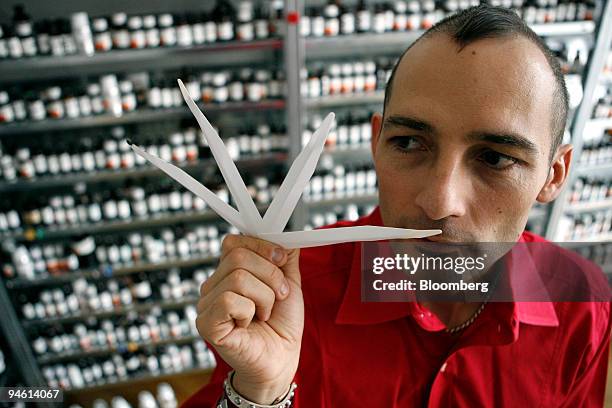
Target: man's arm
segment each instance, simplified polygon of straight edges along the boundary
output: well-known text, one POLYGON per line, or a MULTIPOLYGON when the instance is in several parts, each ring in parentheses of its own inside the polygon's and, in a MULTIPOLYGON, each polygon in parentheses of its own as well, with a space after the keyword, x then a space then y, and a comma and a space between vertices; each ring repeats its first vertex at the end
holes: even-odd
POLYGON ((564 407, 603 407, 606 389, 606 384, 608 369, 610 342, 610 333, 612 329, 612 317, 610 313, 610 304, 603 304, 603 308, 606 312, 598 329, 599 333, 595 335, 602 340, 593 345, 596 349, 595 353, 587 364, 585 368, 576 378, 567 396, 561 406, 564 407))

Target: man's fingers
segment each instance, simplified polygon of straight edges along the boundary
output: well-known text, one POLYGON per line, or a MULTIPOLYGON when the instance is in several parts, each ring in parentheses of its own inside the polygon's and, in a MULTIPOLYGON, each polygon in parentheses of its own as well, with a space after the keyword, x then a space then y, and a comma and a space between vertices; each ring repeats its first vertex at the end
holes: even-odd
POLYGON ((278 266, 282 266, 286 260, 286 250, 276 244, 264 240, 249 236, 229 234, 224 238, 222 243, 220 261, 223 261, 225 257, 235 248, 241 247, 249 249, 264 258, 278 266))
POLYGON ((222 281, 236 270, 245 269, 249 271, 256 277, 271 288, 279 299, 285 298, 288 293, 289 288, 288 283, 281 269, 258 254, 251 250, 243 247, 235 247, 227 254, 213 275, 202 284, 200 292, 201 296, 205 296, 212 291, 222 281))
POLYGON ((222 345, 223 339, 234 329, 235 325, 239 327, 247 327, 251 322, 256 310, 255 303, 251 300, 234 292, 228 291, 221 293, 206 306, 196 320, 196 326, 202 338, 209 342, 214 346, 218 346, 222 345))
POLYGON ((209 298, 214 301, 215 298, 228 291, 236 293, 253 301, 256 307, 256 315, 260 320, 265 321, 269 319, 276 297, 274 291, 267 285, 247 270, 243 269, 236 269, 211 290, 208 294, 205 295, 204 299, 209 298))

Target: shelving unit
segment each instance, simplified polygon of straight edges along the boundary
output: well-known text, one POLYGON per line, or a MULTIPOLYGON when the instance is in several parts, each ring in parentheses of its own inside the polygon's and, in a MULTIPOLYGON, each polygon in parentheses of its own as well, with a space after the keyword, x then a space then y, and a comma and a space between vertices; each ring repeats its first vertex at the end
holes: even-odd
MULTIPOLYGON (((101 171, 82 173, 76 173, 52 176, 48 176, 27 180, 18 179, 13 181, 0 183, 0 193, 5 193, 35 189, 45 189, 55 187, 70 185, 77 183, 94 183, 129 178, 138 178, 156 176, 164 173, 155 167, 147 165, 130 169, 105 170, 101 171)), ((255 156, 238 158, 235 162, 239 170, 248 171, 262 166, 268 163, 284 163, 287 158, 287 153, 268 153, 255 156)), ((188 162, 177 166, 189 173, 203 170, 203 169, 217 164, 213 159, 208 159, 195 162, 188 162)))
MULTIPOLYGON (((564 189, 553 203, 550 217, 547 226, 546 237, 551 240, 563 241, 562 231, 559 231, 559 226, 562 219, 568 215, 584 212, 592 212, 606 210, 612 210, 612 203, 608 200, 593 202, 570 204, 569 199, 572 187, 577 177, 594 176, 611 178, 612 174, 612 163, 586 164, 580 162, 586 135, 590 133, 612 128, 612 118, 602 119, 592 119, 595 103, 594 97, 597 86, 606 80, 602 73, 607 55, 612 49, 612 2, 608 1, 604 6, 601 22, 597 31, 595 46, 589 60, 588 72, 584 82, 584 91, 583 100, 578 109, 573 121, 571 129, 574 162, 564 189)), ((610 232, 597 236, 578 239, 585 243, 603 243, 612 241, 610 232)))
POLYGON ((223 66, 229 66, 270 61, 270 53, 282 51, 283 43, 281 39, 267 39, 246 42, 236 41, 199 45, 188 47, 156 48, 132 50, 114 50, 104 53, 97 53, 92 56, 74 55, 62 57, 39 57, 10 61, 0 61, 0 81, 27 81, 33 77, 50 79, 87 74, 97 74, 115 71, 127 71, 141 68, 154 63, 157 69, 180 66, 197 65, 202 67, 219 65, 219 60, 211 59, 202 59, 203 53, 214 53, 223 59, 223 66))
MULTIPOLYGON (((49 119, 37 122, 8 124, 0 127, 0 137, 9 135, 14 136, 27 135, 35 133, 91 128, 149 122, 154 121, 187 118, 191 117, 191 113, 186 106, 178 108, 158 109, 140 109, 134 112, 126 113, 120 116, 102 115, 85 118, 54 120, 49 119)), ((283 100, 271 100, 258 102, 230 102, 222 104, 199 105, 208 114, 214 114, 231 112, 238 113, 248 111, 281 110, 286 106, 283 100)))
MULTIPOLYGON (((380 57, 395 58, 422 34, 422 30, 381 34, 359 34, 326 38, 302 38, 297 24, 286 24, 281 37, 249 42, 234 41, 183 48, 164 48, 116 51, 91 56, 43 57, 11 61, 0 61, 0 85, 45 80, 52 82, 57 79, 145 70, 164 70, 186 66, 209 67, 241 67, 269 63, 281 65, 285 75, 285 99, 271 99, 258 102, 235 102, 220 104, 199 104, 214 125, 216 117, 227 116, 230 123, 242 122, 245 113, 257 114, 272 111, 285 115, 289 150, 242 157, 235 162, 243 175, 263 168, 276 175, 278 166, 286 171, 300 151, 308 117, 314 112, 358 109, 366 106, 381 110, 384 97, 384 89, 365 93, 332 95, 318 98, 304 98, 301 93, 301 71, 313 62, 380 57)), ((27 330, 149 311, 153 306, 166 310, 180 309, 197 302, 198 298, 190 297, 179 300, 158 300, 105 310, 85 310, 75 314, 38 320, 27 320, 21 317, 15 306, 15 294, 70 284, 79 279, 94 282, 177 268, 181 270, 214 264, 218 259, 213 255, 187 258, 170 258, 158 263, 141 262, 111 266, 106 265, 32 279, 0 277, 0 305, 7 314, 0 322, 0 332, 8 341, 11 353, 15 355, 27 385, 44 385, 45 381, 41 367, 84 358, 107 356, 126 346, 93 348, 87 351, 72 351, 37 357, 30 346, 27 330)), ((79 235, 126 234, 131 231, 168 227, 176 225, 220 224, 222 220, 211 210, 185 212, 169 212, 152 216, 91 224, 35 228, 30 226, 0 234, 0 241, 23 245, 69 241, 79 235)), ((581 136, 586 126, 612 127, 612 119, 588 121, 593 110, 593 92, 612 38, 612 1, 606 1, 603 10, 604 19, 598 24, 592 21, 544 24, 531 27, 540 35, 557 39, 581 37, 593 38, 594 50, 590 56, 587 75, 584 84, 584 101, 577 110, 571 128, 577 158, 582 147, 581 136)), ((102 115, 76 119, 47 120, 0 125, 0 141, 43 137, 46 133, 79 130, 92 131, 103 127, 177 121, 192 118, 186 106, 166 109, 142 108, 120 116, 102 115)), ((65 174, 0 182, 0 194, 16 197, 27 194, 42 195, 52 189, 81 184, 91 186, 128 179, 161 178, 163 173, 149 165, 136 168, 65 174)), ((291 230, 300 230, 310 223, 313 214, 353 205, 364 208, 377 204, 378 193, 371 189, 361 194, 336 194, 319 200, 301 199, 291 221, 291 230)), ((533 207, 529 220, 541 230, 545 229, 548 239, 554 239, 556 226, 561 216, 610 208, 610 200, 567 205, 567 188, 552 206, 533 207)), ((126 381, 66 391, 67 401, 77 402, 89 400, 88 393, 110 393, 127 384, 140 384, 174 375, 196 375, 203 380, 211 373, 211 368, 193 368, 181 373, 161 373, 157 375, 139 375, 126 381)), ((371 161, 370 144, 364 143, 355 146, 336 146, 325 150, 318 165, 321 171, 325 160, 334 164, 367 163, 371 161)), ((579 175, 612 174, 612 163, 575 167, 568 185, 579 175)), ((134 344, 139 349, 189 343, 199 339, 195 335, 134 344)), ((196 174, 217 165, 212 158, 179 165, 188 172, 196 174)), ((300 0, 285 0, 285 13, 304 15, 304 2, 300 0)), ((592 238, 593 242, 612 239, 610 233, 592 238)), ((262 213, 267 207, 259 205, 258 210, 262 213)))

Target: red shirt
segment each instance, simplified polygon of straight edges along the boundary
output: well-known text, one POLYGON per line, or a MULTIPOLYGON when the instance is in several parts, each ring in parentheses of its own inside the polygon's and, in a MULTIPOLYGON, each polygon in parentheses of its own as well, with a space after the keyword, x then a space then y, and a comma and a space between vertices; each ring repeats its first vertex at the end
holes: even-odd
MULTIPOLYGON (((437 317, 416 303, 361 303, 361 245, 354 242, 301 250, 300 263, 305 309, 305 324, 299 365, 295 380, 298 385, 293 406, 299 407, 518 407, 602 407, 604 398, 611 326, 610 302, 518 302, 488 303, 476 321, 458 337, 444 332, 445 327, 437 317)), ((213 407, 222 394, 222 383, 231 368, 215 353, 218 363, 210 382, 190 398, 182 407, 213 407)), ((342 222, 329 226, 382 225, 378 207, 373 213, 354 222, 342 222)), ((537 242, 545 239, 525 231, 520 241, 537 242)))

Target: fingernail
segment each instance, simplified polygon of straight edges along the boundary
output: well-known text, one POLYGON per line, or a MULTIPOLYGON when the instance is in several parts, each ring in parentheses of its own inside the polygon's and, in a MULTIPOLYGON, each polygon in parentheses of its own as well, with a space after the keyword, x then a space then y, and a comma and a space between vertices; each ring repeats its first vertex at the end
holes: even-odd
POLYGON ((284 255, 282 250, 278 248, 275 248, 272 253, 272 260, 277 263, 281 262, 283 258, 283 254, 284 255))
POLYGON ((286 296, 288 294, 289 288, 287 284, 288 283, 283 283, 280 289, 280 292, 282 296, 286 296))

